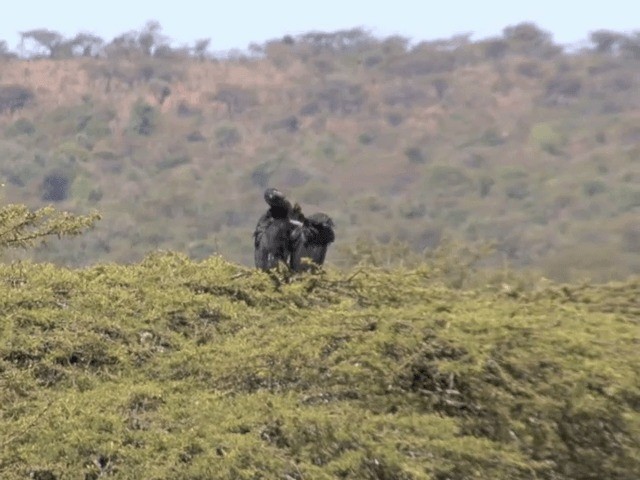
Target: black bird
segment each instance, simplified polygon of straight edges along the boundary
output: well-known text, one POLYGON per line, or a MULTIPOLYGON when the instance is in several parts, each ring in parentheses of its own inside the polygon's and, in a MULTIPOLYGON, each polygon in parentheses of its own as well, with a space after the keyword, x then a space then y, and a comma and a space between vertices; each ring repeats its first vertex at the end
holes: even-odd
POLYGON ((288 263, 291 250, 291 236, 294 229, 303 223, 291 217, 302 217, 299 206, 293 207, 284 194, 275 188, 267 188, 264 194, 264 199, 270 208, 259 218, 254 234, 254 242, 255 250, 254 254, 256 267, 264 270, 268 270, 277 266, 280 261, 288 263))
POLYGON ((311 267, 308 262, 309 260, 318 266, 323 265, 328 247, 335 239, 334 224, 331 218, 327 215, 323 213, 316 213, 307 217, 303 217, 302 225, 295 227, 291 234, 291 249, 290 266, 292 270, 298 272, 307 270, 311 267))

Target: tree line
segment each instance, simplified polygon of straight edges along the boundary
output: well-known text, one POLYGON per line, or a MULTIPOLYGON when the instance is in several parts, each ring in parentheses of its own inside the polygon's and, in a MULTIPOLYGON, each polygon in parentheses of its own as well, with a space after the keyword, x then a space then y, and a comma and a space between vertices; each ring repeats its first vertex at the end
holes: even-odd
MULTIPOLYGON (((472 42, 471 33, 456 35, 448 39, 425 41, 412 45, 410 39, 400 36, 377 38, 364 28, 354 28, 331 32, 313 31, 294 36, 288 35, 259 44, 252 43, 242 55, 263 57, 282 47, 302 54, 326 51, 332 53, 355 53, 382 47, 384 51, 405 52, 427 48, 443 51, 456 51, 472 45, 479 46, 487 58, 499 58, 510 52, 547 56, 563 52, 564 47, 553 42, 552 35, 531 22, 524 22, 503 28, 502 34, 472 42)), ((80 32, 69 38, 54 30, 41 28, 20 32, 20 42, 16 50, 11 50, 6 41, 0 40, 0 58, 38 58, 65 59, 83 57, 115 58, 141 56, 161 58, 193 58, 202 59, 215 57, 211 50, 211 40, 207 38, 197 39, 191 45, 173 46, 171 38, 164 33, 158 21, 150 20, 141 29, 123 33, 108 41, 92 33, 80 32)), ((595 53, 614 55, 626 58, 640 59, 640 31, 625 33, 604 29, 589 33, 586 49, 595 53)), ((368 62, 375 62, 375 58, 369 58, 368 62)))

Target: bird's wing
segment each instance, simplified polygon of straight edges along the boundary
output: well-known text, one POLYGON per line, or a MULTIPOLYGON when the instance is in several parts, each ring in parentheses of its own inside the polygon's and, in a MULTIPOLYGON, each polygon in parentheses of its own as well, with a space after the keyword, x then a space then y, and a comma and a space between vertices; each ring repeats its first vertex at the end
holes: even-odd
POLYGON ((269 211, 260 217, 257 224, 253 234, 254 238, 254 245, 256 249, 257 249, 264 234, 267 229, 273 220, 269 212, 269 211))

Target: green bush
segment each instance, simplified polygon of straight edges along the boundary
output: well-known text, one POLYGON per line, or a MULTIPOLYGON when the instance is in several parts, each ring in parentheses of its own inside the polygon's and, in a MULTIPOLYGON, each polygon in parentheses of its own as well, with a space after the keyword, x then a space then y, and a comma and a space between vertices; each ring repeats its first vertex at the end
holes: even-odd
POLYGON ((24 118, 19 118, 5 129, 5 135, 9 137, 17 136, 22 135, 33 135, 37 129, 31 120, 24 118))
POLYGON ((133 265, 106 264, 75 270, 28 262, 0 267, 5 317, 0 326, 1 405, 0 477, 7 480, 27 478, 263 478, 444 479, 632 479, 640 475, 637 439, 640 432, 637 338, 638 281, 605 285, 557 285, 542 281, 521 290, 509 284, 477 290, 452 289, 442 282, 467 262, 464 251, 458 250, 454 257, 434 257, 411 268, 363 266, 343 273, 328 270, 319 275, 290 276, 285 270, 266 273, 243 268, 215 256, 198 263, 176 253, 156 253, 133 265))
POLYGON ((83 163, 89 161, 90 157, 90 154, 88 150, 77 143, 73 141, 68 141, 59 145, 54 152, 54 162, 61 164, 70 165, 74 164, 78 162, 83 163))
POLYGON ((191 159, 188 154, 184 153, 176 153, 172 155, 169 155, 157 163, 157 169, 160 171, 170 169, 182 165, 190 163, 191 159))
POLYGON ((470 177, 459 167, 451 165, 434 165, 428 169, 427 184, 428 188, 443 191, 453 189, 454 191, 465 190, 471 187, 472 181, 470 177))
POLYGON ((485 197, 489 195, 494 184, 495 184, 495 180, 491 177, 485 175, 480 178, 478 182, 479 186, 479 192, 481 197, 485 197))
POLYGON ((238 144, 242 139, 241 135, 239 131, 235 126, 231 125, 224 125, 217 128, 215 132, 215 136, 217 144, 219 147, 224 149, 231 148, 238 144))
POLYGON ((367 132, 363 132, 358 136, 358 140, 360 144, 365 145, 370 145, 374 142, 375 138, 375 136, 371 133, 367 132))
POLYGON ((0 251, 10 248, 27 248, 51 236, 76 235, 93 226, 100 217, 97 213, 86 216, 76 216, 66 212, 57 211, 52 207, 46 207, 36 210, 31 210, 24 205, 16 204, 9 204, 0 208, 0 251))
POLYGON ((30 88, 20 85, 8 84, 10 85, 0 85, 0 113, 8 112, 12 113, 25 107, 28 103, 32 101, 34 97, 34 93, 30 88))
POLYGON ((547 123, 539 123, 532 126, 530 133, 530 140, 533 145, 543 151, 552 155, 561 155, 567 140, 564 134, 559 131, 558 128, 547 123))
POLYGON ((410 162, 419 164, 426 163, 427 157, 420 147, 414 147, 408 147, 404 152, 405 155, 410 162))
POLYGON ((583 184, 583 191, 585 195, 591 197, 602 193, 606 191, 607 187, 605 182, 601 180, 596 179, 587 181, 583 184))
POLYGON ((141 100, 139 100, 133 105, 129 122, 129 131, 137 135, 144 136, 149 136, 153 134, 158 124, 159 118, 159 113, 156 108, 141 100))
POLYGON ((69 194, 70 187, 73 182, 74 176, 70 171, 61 169, 53 169, 46 174, 43 179, 40 187, 41 191, 40 196, 44 202, 58 202, 66 200, 69 194))

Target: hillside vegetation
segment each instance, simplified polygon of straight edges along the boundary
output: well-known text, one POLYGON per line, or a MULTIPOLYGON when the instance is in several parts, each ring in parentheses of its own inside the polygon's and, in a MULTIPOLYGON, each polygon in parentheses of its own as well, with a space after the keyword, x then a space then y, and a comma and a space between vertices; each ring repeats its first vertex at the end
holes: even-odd
POLYGON ((640 284, 637 280, 599 286, 540 283, 528 289, 462 290, 448 287, 441 269, 431 264, 388 270, 369 266, 347 271, 290 277, 286 271, 267 273, 247 269, 215 255, 198 263, 178 253, 154 253, 135 265, 102 264, 80 270, 26 262, 0 266, 0 432, 0 477, 4 479, 260 479, 533 479, 636 479, 640 477, 640 284))
POLYGON ((455 239, 465 243, 491 243, 495 253, 487 263, 533 270, 557 281, 623 279, 640 272, 640 41, 637 34, 595 31, 582 48, 562 49, 548 33, 529 23, 507 27, 501 36, 475 41, 463 36, 412 45, 401 37, 377 38, 359 29, 328 33, 314 32, 253 45, 248 52, 222 57, 210 54, 207 39, 185 48, 174 48, 157 23, 108 41, 83 33, 69 40, 49 30, 24 31, 21 55, 15 54, 0 42, 0 175, 5 201, 39 207, 49 203, 74 212, 100 211, 103 219, 92 233, 70 243, 41 250, 36 259, 83 266, 99 262, 138 262, 152 249, 180 250, 197 261, 216 253, 240 264, 251 265, 251 232, 264 207, 261 197, 264 187, 274 185, 302 203, 307 212, 326 211, 336 220, 338 240, 327 261, 346 269, 355 263, 354 244, 401 244, 420 255, 455 239))

